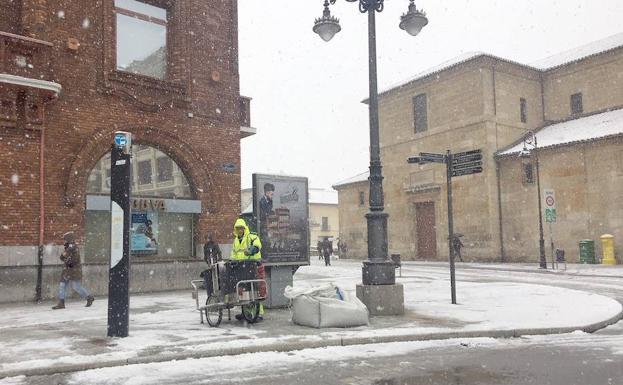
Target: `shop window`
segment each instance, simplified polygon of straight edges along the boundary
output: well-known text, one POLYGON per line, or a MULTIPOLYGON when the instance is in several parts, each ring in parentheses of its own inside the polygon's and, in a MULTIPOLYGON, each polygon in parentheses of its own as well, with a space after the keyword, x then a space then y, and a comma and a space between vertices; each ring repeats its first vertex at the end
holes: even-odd
POLYGON ((329 230, 328 217, 322 217, 322 221, 321 230, 323 231, 327 231, 329 230))
POLYGON ((152 182, 152 173, 151 160, 147 160, 145 161, 139 161, 138 166, 138 182, 140 185, 151 184, 152 182))
POLYGON ((520 98, 520 120, 522 123, 526 123, 527 121, 527 102, 525 98, 520 98))
POLYGON ((166 182, 173 181, 173 163, 171 159, 167 157, 161 157, 157 159, 157 182, 166 182))
POLYGON ((153 5, 159 3, 150 1, 149 3, 135 0, 115 0, 116 30, 116 68, 119 70, 160 79, 165 79, 167 71, 167 28, 168 12, 166 8, 153 5))
POLYGON ((428 129, 427 118, 427 98, 426 94, 419 94, 413 98, 414 127, 416 133, 423 132, 428 129))
POLYGON ((574 116, 575 115, 583 113, 583 106, 582 93, 577 93, 572 95, 571 94, 570 100, 571 108, 571 112, 574 116))
MULTIPOLYGON (((167 203, 168 199, 184 199, 193 200, 188 181, 175 161, 156 148, 145 146, 136 146, 132 147, 133 156, 132 185, 141 187, 134 190, 131 199, 132 208, 131 225, 131 251, 132 255, 143 260, 165 260, 193 257, 193 246, 194 226, 197 214, 191 210, 170 209, 167 203), (151 181, 170 181, 161 185, 151 181)), ((85 260, 103 262, 107 261, 110 255, 110 212, 99 207, 85 210, 85 260)), ((89 196, 110 195, 110 153, 102 157, 91 171, 86 183, 89 196), (102 181, 105 174, 107 181, 102 181)))
POLYGON ((359 194, 359 206, 364 206, 365 204, 365 193, 362 191, 360 191, 359 194))

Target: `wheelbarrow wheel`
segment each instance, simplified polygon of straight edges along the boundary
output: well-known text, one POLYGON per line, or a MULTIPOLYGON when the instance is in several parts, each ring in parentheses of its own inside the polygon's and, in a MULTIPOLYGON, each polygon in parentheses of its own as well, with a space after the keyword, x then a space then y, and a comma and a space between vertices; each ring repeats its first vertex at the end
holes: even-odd
POLYGON ((247 322, 252 324, 256 322, 259 316, 260 310, 260 303, 258 302, 251 302, 251 303, 244 305, 240 306, 242 307, 242 313, 244 318, 247 322))
MULTIPOLYGON (((208 323, 211 327, 217 327, 221 323, 222 317, 222 309, 218 307, 214 306, 210 306, 210 308, 206 307, 205 312, 206 319, 208 323)), ((212 295, 207 298, 206 302, 206 306, 218 304, 218 297, 212 295)))

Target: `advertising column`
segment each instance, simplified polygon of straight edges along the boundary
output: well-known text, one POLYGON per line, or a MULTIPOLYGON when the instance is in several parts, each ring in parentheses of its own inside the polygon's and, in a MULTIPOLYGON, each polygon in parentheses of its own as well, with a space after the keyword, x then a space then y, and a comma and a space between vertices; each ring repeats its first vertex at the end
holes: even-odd
POLYGON ((111 155, 111 238, 108 302, 108 329, 107 336, 112 337, 127 337, 129 333, 129 304, 130 242, 131 217, 130 202, 131 164, 131 133, 117 131, 115 135, 111 155))
POLYGON ((283 294, 283 290, 288 285, 292 285, 292 276, 298 265, 309 265, 308 180, 303 177, 290 177, 275 175, 269 175, 253 174, 253 212, 256 219, 256 228, 262 243, 262 258, 267 270, 267 280, 269 295, 266 305, 270 307, 278 307, 287 306, 289 301, 283 294))

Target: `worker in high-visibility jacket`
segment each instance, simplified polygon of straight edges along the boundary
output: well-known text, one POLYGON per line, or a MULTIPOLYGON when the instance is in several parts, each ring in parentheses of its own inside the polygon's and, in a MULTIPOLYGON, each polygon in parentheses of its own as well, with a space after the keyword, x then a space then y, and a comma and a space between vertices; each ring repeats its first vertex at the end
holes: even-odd
MULTIPOLYGON (((256 233, 251 233, 244 219, 238 218, 234 225, 234 238, 230 255, 230 259, 239 261, 244 260, 262 261, 261 251, 262 245, 259 237, 256 233)), ((265 273, 264 266, 260 263, 258 267, 258 279, 265 279, 265 273)), ((265 285, 261 284, 259 290, 261 296, 266 297, 266 289, 265 285)), ((260 304, 260 315, 259 319, 261 320, 264 313, 264 309, 262 304, 260 304)), ((242 313, 236 316, 236 319, 241 320, 243 319, 242 313)))

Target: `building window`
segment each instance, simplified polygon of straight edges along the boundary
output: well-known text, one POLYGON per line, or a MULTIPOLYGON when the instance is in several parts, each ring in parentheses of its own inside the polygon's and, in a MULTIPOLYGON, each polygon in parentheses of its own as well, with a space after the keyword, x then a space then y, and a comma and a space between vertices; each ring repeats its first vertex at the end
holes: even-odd
POLYGON ((365 195, 363 191, 360 191, 359 194, 359 206, 364 206, 365 204, 365 195))
POLYGON ((522 123, 526 123, 527 121, 527 102, 525 98, 520 98, 520 120, 522 123))
POLYGON ((144 161, 140 161, 138 164, 138 183, 142 185, 149 184, 153 183, 152 182, 152 171, 151 162, 150 160, 146 160, 144 161))
POLYGON ((582 93, 577 93, 572 95, 571 95, 570 99, 571 109, 571 113, 574 115, 583 113, 583 108, 582 93))
POLYGON ((327 231, 329 230, 328 217, 322 217, 322 221, 321 230, 323 231, 327 231))
POLYGON ((167 182, 173 180, 173 163, 171 159, 167 157, 161 157, 157 159, 157 178, 158 182, 167 182))
POLYGON ((428 127, 427 122, 427 99, 426 94, 419 94, 413 98, 414 124, 414 128, 416 133, 426 131, 428 127))
POLYGON ((135 0, 115 0, 116 28, 116 68, 119 70, 164 80, 167 70, 167 9, 135 0))
POLYGON ((522 163, 522 167, 523 171, 522 173, 523 177, 523 183, 526 184, 530 184, 534 183, 534 180, 533 167, 531 162, 527 163, 522 163))

